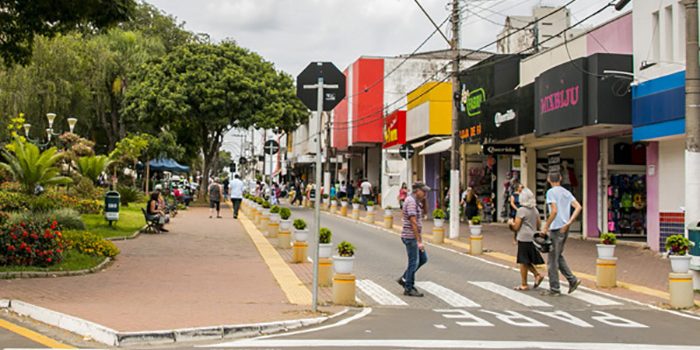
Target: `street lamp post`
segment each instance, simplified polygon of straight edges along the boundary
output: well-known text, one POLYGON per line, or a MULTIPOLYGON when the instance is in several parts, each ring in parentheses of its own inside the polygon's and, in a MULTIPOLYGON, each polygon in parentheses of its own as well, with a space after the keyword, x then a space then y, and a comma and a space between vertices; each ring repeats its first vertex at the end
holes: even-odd
MULTIPOLYGON (((41 138, 33 139, 29 136, 30 130, 32 126, 30 123, 23 124, 26 139, 30 142, 42 148, 47 147, 51 142, 53 137, 62 135, 65 132, 55 132, 53 126, 56 115, 55 113, 47 113, 46 115, 49 127, 46 130, 46 142, 42 142, 41 138)), ((67 118, 69 128, 69 132, 72 133, 74 132, 74 128, 77 123, 78 119, 73 117, 67 118)))

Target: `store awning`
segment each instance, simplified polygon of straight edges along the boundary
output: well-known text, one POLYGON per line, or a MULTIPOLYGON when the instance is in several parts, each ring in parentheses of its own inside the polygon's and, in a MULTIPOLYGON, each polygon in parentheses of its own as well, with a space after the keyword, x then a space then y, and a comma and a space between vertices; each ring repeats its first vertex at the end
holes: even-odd
POLYGON ((449 150, 452 146, 452 140, 450 139, 446 139, 433 144, 427 147, 418 154, 421 155, 427 155, 431 154, 440 153, 449 150))

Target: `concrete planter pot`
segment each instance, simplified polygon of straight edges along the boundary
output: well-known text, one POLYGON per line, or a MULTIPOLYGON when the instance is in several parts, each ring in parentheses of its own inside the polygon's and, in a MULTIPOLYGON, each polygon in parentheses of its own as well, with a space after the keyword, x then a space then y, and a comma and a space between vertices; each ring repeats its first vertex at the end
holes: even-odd
POLYGON ((327 244, 321 243, 319 245, 319 258, 330 258, 332 254, 333 249, 333 245, 330 243, 327 244))
POLYGON ((359 211, 360 205, 359 203, 353 203, 352 206, 353 209, 358 209, 359 211))
POLYGON ((349 257, 333 256, 333 266, 335 273, 340 274, 351 274, 353 270, 355 257, 353 256, 349 257))
POLYGON ((596 245, 598 254, 598 258, 603 259, 607 259, 612 258, 614 257, 615 245, 597 244, 596 245))
POLYGON ((470 225, 470 231, 471 235, 476 236, 481 236, 482 234, 482 225, 470 225))
POLYGON ((336 200, 332 200, 334 201, 331 201, 331 205, 333 206, 337 206, 337 204, 338 204, 336 200))
POLYGON ((309 234, 309 230, 307 229, 302 230, 294 229, 293 236, 294 241, 302 242, 306 242, 308 240, 309 234))
POLYGON ((393 210, 391 209, 385 209, 384 212, 384 216, 387 217, 392 217, 393 215, 393 210))
POLYGON ((280 220, 280 230, 282 231, 289 232, 291 229, 292 225, 292 221, 290 220, 280 220))
POLYGON ((434 219, 433 222, 435 227, 443 227, 444 225, 444 219, 434 219))
POLYGON ((348 202, 346 201, 341 201, 341 207, 346 207, 348 206, 348 202))
POLYGON ((375 208, 376 207, 371 206, 373 207, 369 207, 368 205, 367 210, 368 213, 373 213, 375 208))
POLYGON ((677 273, 689 273, 690 263, 692 256, 688 255, 669 255, 669 259, 671 262, 671 266, 672 272, 677 273))

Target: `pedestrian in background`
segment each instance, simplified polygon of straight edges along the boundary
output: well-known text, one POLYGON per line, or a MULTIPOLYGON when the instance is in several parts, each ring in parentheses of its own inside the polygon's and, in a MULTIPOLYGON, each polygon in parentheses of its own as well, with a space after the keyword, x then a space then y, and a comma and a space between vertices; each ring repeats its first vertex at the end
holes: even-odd
POLYGON ((233 207, 233 215, 234 219, 237 219, 240 206, 242 200, 244 184, 240 179, 240 177, 237 173, 230 185, 230 194, 233 207))
POLYGON ((537 269, 535 265, 543 265, 544 261, 534 245, 533 241, 541 222, 538 210, 536 208, 536 200, 534 195, 531 190, 520 186, 520 205, 515 216, 508 221, 509 228, 515 233, 514 238, 514 243, 517 244, 517 262, 519 265, 521 277, 521 284, 513 289, 524 291, 529 289, 527 281, 528 271, 532 272, 535 279, 534 288, 538 288, 544 278, 537 269))
POLYGON ((415 274, 423 265, 427 263, 428 258, 422 238, 422 227, 423 207, 422 203, 430 188, 421 182, 416 182, 413 186, 413 193, 405 198, 403 211, 401 239, 405 246, 408 260, 407 267, 403 275, 397 281, 404 289, 404 296, 422 297, 424 295, 415 288, 415 274))
POLYGON ((473 217, 478 215, 478 197, 472 187, 468 187, 462 194, 461 203, 464 208, 464 213, 467 220, 469 220, 473 217))
POLYGON ((222 186, 223 184, 223 198, 224 202, 228 201, 229 195, 230 184, 228 176, 223 180, 222 186))
POLYGON ((208 190, 210 205, 210 214, 209 218, 213 217, 214 208, 216 210, 216 214, 217 218, 221 218, 220 213, 220 203, 222 195, 222 190, 220 185, 216 179, 214 178, 209 186, 208 190))
POLYGON ((559 277, 560 270, 569 283, 569 294, 575 291, 581 282, 570 270, 563 255, 565 245, 571 224, 576 220, 582 210, 582 206, 568 190, 561 186, 561 174, 557 173, 550 173, 548 176, 548 182, 552 187, 546 192, 546 202, 549 207, 549 215, 543 230, 544 232, 548 232, 552 241, 552 246, 548 256, 548 275, 551 289, 541 294, 551 296, 556 296, 561 295, 559 277), (575 208, 572 215, 571 212, 571 207, 575 208))
POLYGON ((347 186, 345 181, 343 181, 340 183, 339 192, 339 197, 342 198, 346 198, 348 197, 347 186))
POLYGON ((364 180, 360 185, 361 192, 362 198, 362 203, 366 210, 368 200, 371 200, 372 194, 372 186, 370 182, 366 179, 364 179, 364 180))
POLYGON ((403 208, 403 204, 408 194, 407 184, 404 181, 404 184, 403 182, 399 191, 398 199, 400 207, 401 208, 403 208))
POLYGON ((347 188, 347 196, 350 201, 355 197, 356 190, 354 185, 354 181, 352 180, 350 180, 348 185, 347 188))
POLYGON ((520 207, 520 200, 519 196, 524 187, 523 185, 516 181, 512 184, 513 192, 509 199, 509 204, 510 208, 509 215, 510 218, 515 218, 517 212, 520 207))

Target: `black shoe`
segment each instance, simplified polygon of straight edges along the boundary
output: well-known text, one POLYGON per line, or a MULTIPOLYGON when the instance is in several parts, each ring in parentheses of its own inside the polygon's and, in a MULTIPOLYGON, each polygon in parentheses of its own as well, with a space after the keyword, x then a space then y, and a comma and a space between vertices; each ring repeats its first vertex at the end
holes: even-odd
POLYGON ((400 277, 397 281, 397 282, 400 286, 405 287, 405 283, 406 283, 404 278, 402 277, 400 277))
POLYGON ((561 292, 557 291, 549 290, 547 290, 540 293, 540 295, 544 296, 557 297, 561 295, 561 292))
POLYGON ((232 218, 236 219, 239 217, 235 216, 232 218))
POLYGON ((160 228, 159 231, 162 232, 169 232, 169 230, 162 228, 160 228))
POLYGON ((425 295, 417 290, 418 289, 412 288, 414 289, 404 291, 404 295, 406 296, 417 297, 422 297, 425 295))
POLYGON ((569 294, 573 293, 580 285, 581 284, 581 280, 578 280, 572 284, 571 283, 569 287, 568 294, 569 294))

